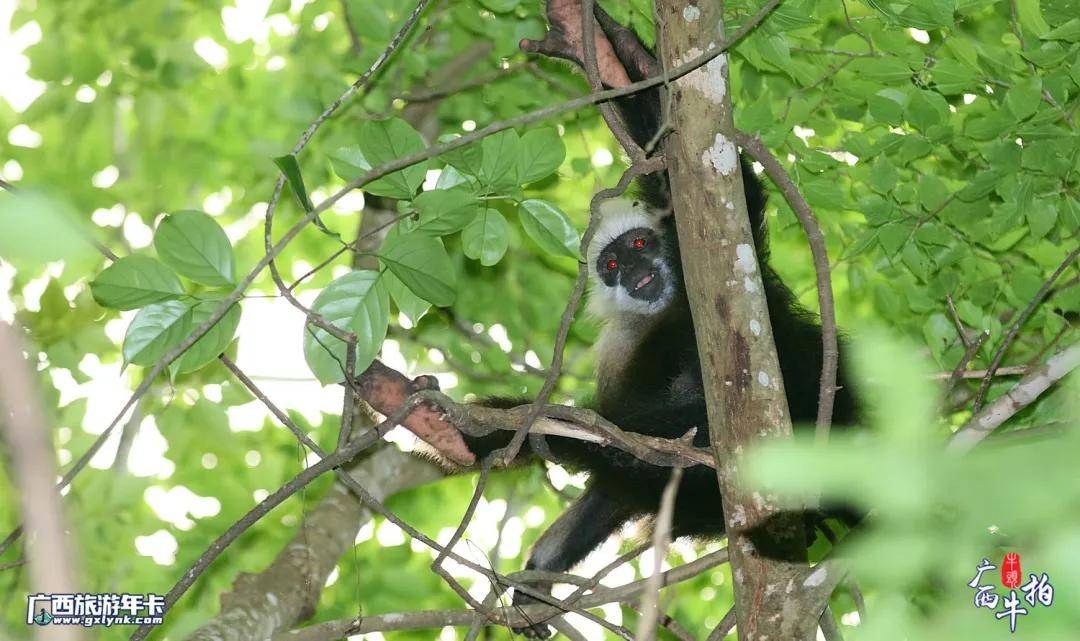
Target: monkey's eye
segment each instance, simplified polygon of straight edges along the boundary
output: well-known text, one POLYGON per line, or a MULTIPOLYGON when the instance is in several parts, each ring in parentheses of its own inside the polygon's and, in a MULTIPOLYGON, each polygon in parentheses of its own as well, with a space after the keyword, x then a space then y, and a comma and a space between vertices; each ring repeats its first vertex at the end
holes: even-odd
POLYGON ((606 262, 606 270, 611 271, 615 270, 618 266, 618 264, 616 260, 612 259, 606 262))
POLYGON ((632 245, 635 249, 639 250, 643 249, 646 245, 646 240, 643 238, 637 238, 633 240, 632 245))

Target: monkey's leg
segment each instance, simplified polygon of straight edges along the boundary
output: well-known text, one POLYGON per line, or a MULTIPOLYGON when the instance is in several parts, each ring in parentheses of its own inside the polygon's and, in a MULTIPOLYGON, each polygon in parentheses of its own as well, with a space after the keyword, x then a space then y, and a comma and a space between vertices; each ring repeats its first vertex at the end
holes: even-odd
MULTIPOLYGON (((558 572, 567 571, 605 541, 620 526, 635 515, 635 511, 602 490, 597 482, 593 481, 570 507, 566 509, 542 535, 532 549, 525 569, 558 572)), ((542 622, 515 631, 530 638, 539 639, 547 638, 550 634, 548 626, 542 622)), ((537 599, 516 591, 512 602, 516 605, 536 603, 537 599)), ((535 584, 538 589, 550 592, 551 582, 535 584)))

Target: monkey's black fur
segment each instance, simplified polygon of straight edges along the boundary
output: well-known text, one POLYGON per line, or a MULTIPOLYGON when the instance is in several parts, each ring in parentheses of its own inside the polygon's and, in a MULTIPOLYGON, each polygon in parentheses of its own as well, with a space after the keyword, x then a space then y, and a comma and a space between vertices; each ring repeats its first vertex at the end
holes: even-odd
MULTIPOLYGON (((598 371, 599 382, 594 407, 600 414, 626 431, 668 438, 678 438, 696 427, 695 446, 709 446, 708 420, 699 357, 683 276, 674 216, 666 215, 654 229, 672 272, 675 291, 672 300, 634 335, 635 343, 622 345, 614 352, 625 358, 615 383, 605 383, 605 371, 598 371)), ((573 439, 548 436, 547 446, 559 461, 590 473, 588 488, 538 540, 526 568, 566 572, 629 519, 655 513, 671 470, 648 464, 623 451, 573 439)), ((792 423, 811 426, 816 418, 822 357, 821 330, 812 315, 803 310, 770 266, 764 223, 765 193, 744 160, 741 167, 747 206, 792 423)), ((677 495, 673 521, 674 535, 722 535, 725 527, 715 470, 702 466, 687 468, 677 495)), ((632 137, 643 147, 651 140, 660 123, 660 90, 653 90, 615 102, 632 137)), ((652 210, 671 211, 666 173, 639 181, 640 197, 652 210)), ((841 359, 833 422, 842 427, 855 419, 855 407, 841 359)), ((484 455, 508 443, 512 433, 502 431, 480 438, 462 435, 475 454, 484 455)), ((531 636, 546 636, 546 626, 536 626, 522 631, 531 636)), ((507 407, 529 401, 495 400, 484 404, 507 407)), ((632 81, 643 75, 627 65, 632 81)), ((849 522, 856 518, 851 512, 839 511, 849 522)), ((529 602, 528 598, 517 596, 515 603, 529 602)), ((523 456, 531 454, 526 445, 523 456)))
MULTIPOLYGON (((708 421, 695 334, 683 280, 674 216, 666 216, 661 224, 659 237, 675 271, 678 293, 636 344, 625 347, 625 370, 620 373, 620 384, 598 388, 593 408, 606 418, 626 431, 676 439, 696 426, 695 446, 709 446, 708 421)), ((537 541, 526 568, 567 572, 627 521, 656 512, 671 469, 652 466, 621 450, 569 438, 547 437, 549 449, 561 463, 590 472, 588 488, 537 541)), ((821 329, 811 314, 799 307, 793 295, 769 266, 763 223, 765 197, 760 185, 748 167, 742 169, 750 218, 755 230, 757 254, 792 422, 811 426, 816 418, 822 357, 821 329)), ((715 470, 702 466, 687 468, 677 494, 673 522, 673 536, 695 535, 720 536, 725 527, 715 470)), ((855 405, 845 378, 842 358, 832 423, 840 427, 855 420, 855 405)), ((512 433, 500 431, 482 439, 463 435, 469 447, 480 456, 508 443, 512 433)), ((506 400, 484 403, 508 408, 528 402, 524 400, 506 400)), ((849 524, 857 520, 855 513, 840 509, 830 515, 843 517, 849 524)), ((547 634, 544 625, 521 631, 534 638, 547 634)), ((530 602, 523 594, 515 598, 516 603, 530 602)))

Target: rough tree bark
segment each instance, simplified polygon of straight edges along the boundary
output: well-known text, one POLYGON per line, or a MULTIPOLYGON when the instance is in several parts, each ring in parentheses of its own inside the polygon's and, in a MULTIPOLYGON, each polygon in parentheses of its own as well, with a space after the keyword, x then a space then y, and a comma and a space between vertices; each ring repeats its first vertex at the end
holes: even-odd
MULTIPOLYGON (((328 576, 344 553, 351 549, 360 526, 372 518, 372 514, 344 484, 336 481, 328 493, 305 517, 302 527, 267 569, 256 574, 243 573, 235 580, 232 591, 221 596, 222 612, 187 637, 189 641, 253 641, 267 638, 311 617, 328 576)), ((391 444, 377 448, 347 471, 380 500, 401 491, 441 478, 442 472, 431 463, 401 452, 391 444)))
MULTIPOLYGON (((664 141, 671 179, 679 240, 705 385, 711 435, 722 492, 734 583, 737 625, 740 639, 813 639, 817 620, 785 606, 805 565, 761 558, 746 535, 749 529, 768 521, 770 536, 778 547, 797 550, 805 544, 803 525, 798 517, 782 515, 766 497, 740 486, 732 460, 745 446, 762 439, 790 437, 791 425, 745 201, 733 126, 726 53, 672 84, 670 118, 675 133, 664 141)), ((680 0, 655 1, 664 67, 672 68, 717 46, 724 33, 721 3, 680 0)))

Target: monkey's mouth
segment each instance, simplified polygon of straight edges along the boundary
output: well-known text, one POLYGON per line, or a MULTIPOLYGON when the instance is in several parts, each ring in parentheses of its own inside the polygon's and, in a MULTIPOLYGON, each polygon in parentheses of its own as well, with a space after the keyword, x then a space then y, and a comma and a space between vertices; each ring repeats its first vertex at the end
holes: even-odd
POLYGON ((653 300, 657 298, 662 290, 662 278, 655 272, 650 272, 639 279, 630 290, 630 295, 635 298, 649 300, 653 300))

